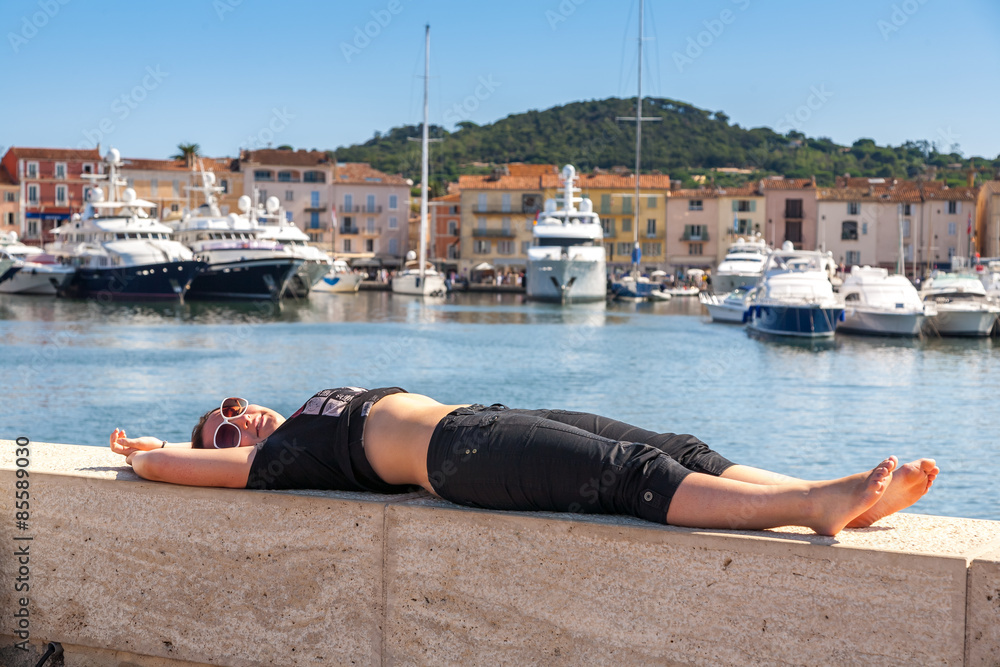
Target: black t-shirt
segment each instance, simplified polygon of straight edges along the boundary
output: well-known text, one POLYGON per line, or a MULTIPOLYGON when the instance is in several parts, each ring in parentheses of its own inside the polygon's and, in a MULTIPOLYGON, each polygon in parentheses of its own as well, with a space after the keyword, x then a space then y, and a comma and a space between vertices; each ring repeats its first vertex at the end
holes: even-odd
POLYGON ((363 442, 364 424, 372 406, 383 397, 406 391, 397 387, 369 390, 353 386, 319 391, 265 440, 256 445, 257 451, 251 464, 246 489, 308 489, 397 493, 412 491, 415 487, 389 484, 378 477, 365 456, 363 442))

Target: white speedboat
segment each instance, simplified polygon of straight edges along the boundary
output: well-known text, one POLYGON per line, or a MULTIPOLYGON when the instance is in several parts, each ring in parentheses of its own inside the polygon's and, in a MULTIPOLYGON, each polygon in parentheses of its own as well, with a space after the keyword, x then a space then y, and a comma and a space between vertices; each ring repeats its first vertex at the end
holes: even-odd
POLYGON ((117 174, 122 162, 119 152, 112 147, 104 158, 108 174, 83 174, 94 181, 107 181, 109 200, 102 188, 95 186, 90 191, 83 216, 76 214, 67 222, 53 230, 57 240, 45 246, 48 252, 76 268, 76 272, 60 293, 73 297, 107 300, 129 299, 156 300, 182 299, 195 275, 207 265, 194 259, 191 250, 171 238, 172 230, 147 212, 156 205, 138 198, 132 188, 119 189, 127 183, 117 174))
POLYGON ((934 320, 934 327, 941 336, 988 336, 1000 315, 1000 306, 989 298, 985 288, 979 278, 970 273, 936 273, 925 283, 921 292, 924 301, 936 304, 938 314, 934 320))
POLYGON ((758 283, 748 309, 749 330, 768 335, 815 338, 832 337, 844 310, 842 302, 835 295, 825 267, 826 256, 816 251, 795 251, 790 242, 786 242, 782 250, 771 252, 765 260, 763 273, 758 283))
POLYGON ((590 199, 576 196, 579 191, 574 185, 577 170, 571 165, 566 165, 562 171, 563 185, 562 208, 555 199, 546 200, 544 211, 532 229, 532 242, 528 249, 526 275, 526 297, 531 300, 560 303, 605 301, 607 290, 606 252, 603 243, 603 228, 590 199))
POLYGON ((764 261, 770 249, 759 237, 747 240, 740 236, 735 243, 730 245, 723 260, 712 277, 713 289, 720 294, 730 292, 741 286, 751 287, 757 284, 764 267, 764 261))
POLYGON ((411 250, 407 254, 404 269, 393 277, 391 287, 392 293, 426 297, 431 296, 445 296, 447 289, 444 276, 440 274, 426 258, 426 249, 428 234, 428 184, 429 172, 428 155, 429 133, 428 92, 429 81, 430 29, 428 24, 425 28, 425 54, 424 99, 421 145, 421 179, 420 224, 418 244, 419 255, 411 250))
POLYGON ((753 287, 740 286, 731 292, 719 295, 703 292, 699 293, 699 300, 707 309, 713 322, 739 323, 745 323, 750 301, 753 295, 753 287))
POLYGON ((331 271, 325 275, 313 286, 312 291, 323 293, 354 293, 358 291, 363 277, 361 273, 354 273, 343 259, 334 259, 331 271))
POLYGON ((9 293, 39 295, 55 295, 72 277, 76 269, 61 263, 53 255, 46 253, 40 248, 21 243, 14 232, 0 236, 0 258, 9 258, 13 265, 5 272, 0 272, 0 293, 9 293))
POLYGON ((302 264, 288 287, 295 296, 305 296, 326 275, 333 269, 333 262, 327 253, 309 244, 309 236, 287 217, 281 207, 278 198, 272 196, 267 198, 265 205, 266 212, 257 215, 257 238, 280 243, 286 253, 297 259, 302 260, 302 264))
POLYGON ((653 281, 649 277, 626 274, 619 279, 612 282, 611 290, 613 298, 623 301, 631 301, 636 302, 649 300, 654 301, 668 301, 673 297, 663 290, 660 283, 653 281))
POLYGON ((840 294, 844 301, 845 310, 844 319, 837 325, 837 330, 856 333, 895 336, 919 336, 926 319, 935 315, 937 311, 933 303, 922 301, 917 290, 907 278, 897 275, 890 276, 885 268, 854 266, 840 288, 840 294))
POLYGON ((662 291, 674 297, 698 297, 702 291, 698 288, 690 285, 688 286, 678 286, 666 288, 662 288, 662 291))
POLYGON ((187 189, 204 194, 204 203, 172 224, 175 238, 190 248, 196 259, 207 262, 208 266, 194 278, 187 295, 191 299, 241 299, 272 300, 280 298, 303 262, 293 257, 277 241, 257 239, 258 227, 256 221, 235 214, 223 215, 218 207, 216 195, 223 189, 215 185, 215 174, 201 170, 200 175, 202 185, 187 189))

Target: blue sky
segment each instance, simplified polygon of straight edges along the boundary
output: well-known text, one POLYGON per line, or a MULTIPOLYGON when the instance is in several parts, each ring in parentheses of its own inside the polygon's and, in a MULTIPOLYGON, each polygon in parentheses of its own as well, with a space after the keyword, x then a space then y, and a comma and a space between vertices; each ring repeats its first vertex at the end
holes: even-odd
MULTIPOLYGON (((241 147, 262 147, 266 142, 324 149, 363 141, 394 126, 421 122, 424 23, 431 23, 431 121, 451 127, 461 118, 484 124, 510 114, 579 100, 635 96, 638 0, 508 0, 501 2, 442 0, 171 0, 2 0, 0 18, 4 104, 0 105, 0 146, 117 146, 127 157, 168 157, 179 142, 197 142, 208 155, 235 155, 241 147)), ((925 139, 945 149, 957 143, 964 154, 993 158, 1000 154, 1000 4, 993 0, 842 0, 827 2, 776 0, 646 0, 643 94, 668 97, 727 114, 740 126, 791 129, 849 144, 863 136, 882 144, 925 139)))

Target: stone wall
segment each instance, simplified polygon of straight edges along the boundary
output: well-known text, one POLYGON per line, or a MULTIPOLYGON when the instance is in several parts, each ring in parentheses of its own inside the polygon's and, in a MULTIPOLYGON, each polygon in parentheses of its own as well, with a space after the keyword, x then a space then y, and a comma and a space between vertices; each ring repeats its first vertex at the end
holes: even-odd
POLYGON ((317 492, 262 492, 181 487, 143 481, 106 448, 31 443, 30 449, 30 519, 28 531, 18 531, 14 522, 15 444, 0 440, 0 581, 0 665, 33 665, 49 640, 64 645, 66 665, 120 665, 525 664, 940 664, 997 665, 1000 654, 1000 522, 899 514, 867 529, 843 531, 837 538, 819 537, 804 530, 712 531, 664 527, 626 518, 479 511, 460 508, 422 494, 402 496, 317 492), (23 543, 30 546, 30 655, 15 650, 18 562, 12 555, 23 543))

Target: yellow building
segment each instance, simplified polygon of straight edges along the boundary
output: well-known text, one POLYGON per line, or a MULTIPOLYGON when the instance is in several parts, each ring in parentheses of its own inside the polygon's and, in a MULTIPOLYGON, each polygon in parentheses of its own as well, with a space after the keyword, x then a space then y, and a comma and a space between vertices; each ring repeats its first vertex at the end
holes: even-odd
MULTIPOLYGON (((585 174, 580 176, 578 183, 582 195, 591 199, 604 227, 604 240, 609 271, 622 271, 631 267, 633 249, 636 237, 633 226, 635 218, 635 179, 633 175, 601 174, 585 174)), ((639 181, 638 224, 638 240, 642 254, 641 269, 647 271, 666 268, 666 214, 665 195, 670 186, 669 175, 640 175, 639 181)), ((552 197, 560 186, 556 177, 551 183, 547 183, 546 197, 552 197)))
POLYGON ((728 246, 741 237, 749 239, 760 232, 761 236, 766 228, 765 201, 763 194, 759 191, 757 181, 742 186, 716 189, 719 201, 717 237, 720 241, 716 246, 716 266, 724 259, 728 246))
POLYGON ((533 165, 511 164, 495 169, 491 175, 464 175, 459 178, 461 220, 459 242, 459 271, 469 276, 479 265, 487 264, 499 271, 521 272, 526 268, 527 250, 532 240, 532 227, 538 213, 542 210, 545 198, 554 196, 553 182, 557 184, 556 165, 533 165), (552 191, 546 195, 547 186, 552 191))
MULTIPOLYGON (((200 184, 197 174, 181 160, 169 160, 124 158, 121 174, 131 188, 135 190, 138 197, 157 204, 156 215, 165 220, 180 218, 185 209, 192 210, 203 203, 202 193, 190 193, 186 187, 200 184)), ((243 174, 237 170, 236 160, 230 158, 199 158, 201 166, 216 175, 216 184, 224 189, 217 197, 223 214, 239 212, 237 201, 243 193, 243 174)))

